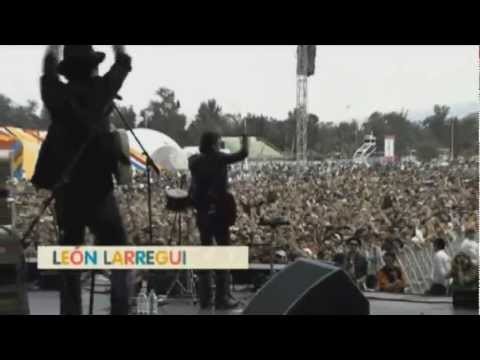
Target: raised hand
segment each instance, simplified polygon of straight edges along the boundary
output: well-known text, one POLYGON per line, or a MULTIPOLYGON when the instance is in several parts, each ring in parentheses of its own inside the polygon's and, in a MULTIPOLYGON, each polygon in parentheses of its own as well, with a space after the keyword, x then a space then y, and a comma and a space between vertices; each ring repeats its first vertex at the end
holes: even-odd
POLYGON ((48 45, 46 51, 46 55, 48 55, 50 54, 58 58, 60 57, 60 51, 61 45, 48 45))
POLYGON ((43 70, 44 74, 48 74, 50 76, 57 76, 57 66, 59 62, 60 56, 60 51, 61 45, 48 45, 46 49, 45 55, 43 61, 43 70))
POLYGON ((115 54, 123 53, 127 52, 126 51, 125 45, 112 45, 113 50, 115 54))

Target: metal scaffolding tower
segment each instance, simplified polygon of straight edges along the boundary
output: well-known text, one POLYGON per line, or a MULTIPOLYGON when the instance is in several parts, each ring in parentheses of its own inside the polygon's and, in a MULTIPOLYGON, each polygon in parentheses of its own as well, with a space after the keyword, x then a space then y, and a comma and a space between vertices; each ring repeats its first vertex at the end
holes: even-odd
POLYGON ((308 96, 308 77, 304 75, 297 75, 297 98, 296 125, 296 160, 301 164, 305 164, 307 159, 307 138, 308 116, 307 106, 308 96))
POLYGON ((308 77, 314 74, 315 68, 316 46, 312 45, 299 45, 297 49, 297 91, 296 114, 296 159, 298 164, 301 165, 306 164, 307 158, 307 142, 308 136, 307 132, 308 124, 308 77))

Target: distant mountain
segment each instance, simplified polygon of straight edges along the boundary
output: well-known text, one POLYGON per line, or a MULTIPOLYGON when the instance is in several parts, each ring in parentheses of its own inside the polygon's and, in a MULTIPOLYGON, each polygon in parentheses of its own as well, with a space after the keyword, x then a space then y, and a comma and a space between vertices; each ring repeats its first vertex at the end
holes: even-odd
MULTIPOLYGON (((455 116, 460 118, 475 112, 480 112, 480 104, 477 102, 464 102, 466 103, 461 103, 446 105, 450 107, 450 111, 449 116, 455 116)), ((433 104, 430 109, 420 110, 409 110, 408 115, 411 120, 422 121, 427 117, 433 114, 433 104)), ((444 105, 443 103, 438 105, 444 105)))

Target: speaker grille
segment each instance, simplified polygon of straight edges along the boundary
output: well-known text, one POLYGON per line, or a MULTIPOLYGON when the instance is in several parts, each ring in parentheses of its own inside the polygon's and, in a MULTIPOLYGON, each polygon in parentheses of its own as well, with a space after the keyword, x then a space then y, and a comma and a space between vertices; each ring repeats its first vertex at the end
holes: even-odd
POLYGON ((284 314, 299 315, 369 315, 369 302, 351 280, 345 272, 329 264, 317 261, 302 259, 290 265, 266 283, 245 309, 244 314, 249 315, 280 315, 284 314))
POLYGON ((248 305, 244 312, 246 314, 284 314, 296 301, 300 297, 313 285, 325 279, 339 269, 322 262, 320 267, 315 261, 303 260, 294 263, 288 266, 281 272, 268 281, 259 291, 257 295, 248 305), (267 295, 272 293, 272 296, 267 295))

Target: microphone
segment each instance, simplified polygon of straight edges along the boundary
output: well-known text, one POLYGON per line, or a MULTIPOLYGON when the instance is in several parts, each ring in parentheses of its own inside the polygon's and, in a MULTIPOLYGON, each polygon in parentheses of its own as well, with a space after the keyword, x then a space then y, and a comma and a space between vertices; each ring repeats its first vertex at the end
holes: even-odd
POLYGON ((261 226, 277 227, 280 226, 286 226, 290 225, 290 221, 286 217, 282 216, 278 216, 268 219, 263 218, 262 216, 258 224, 261 226))

